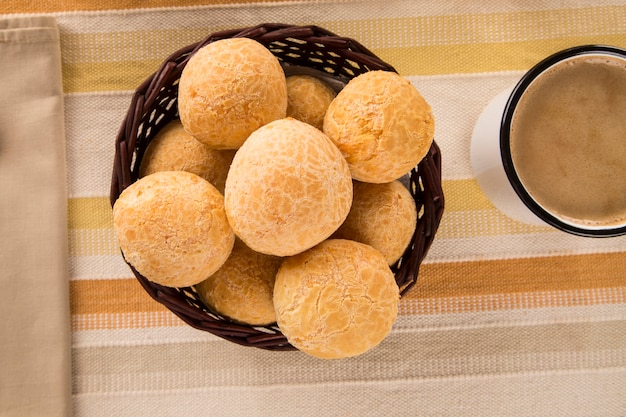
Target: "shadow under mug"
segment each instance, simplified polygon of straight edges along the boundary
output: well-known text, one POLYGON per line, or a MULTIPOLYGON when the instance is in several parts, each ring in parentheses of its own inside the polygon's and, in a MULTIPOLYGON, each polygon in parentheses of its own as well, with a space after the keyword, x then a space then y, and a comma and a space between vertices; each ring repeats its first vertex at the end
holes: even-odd
MULTIPOLYGON (((478 183, 495 205, 511 217, 532 224, 548 224, 562 231, 585 237, 608 237, 626 234, 626 158, 618 157, 626 155, 626 131, 608 140, 600 135, 607 136, 601 127, 594 126, 588 131, 594 131, 596 136, 587 133, 582 129, 569 137, 576 137, 578 144, 565 143, 565 135, 560 135, 558 151, 549 151, 540 147, 546 144, 537 139, 534 146, 525 141, 523 121, 514 119, 533 107, 531 99, 546 95, 542 83, 547 85, 546 74, 557 79, 554 74, 563 73, 566 64, 570 68, 581 62, 606 65, 611 62, 620 72, 622 83, 611 86, 611 90, 622 91, 620 100, 626 106, 626 50, 615 47, 602 45, 583 45, 560 51, 544 59, 529 70, 512 89, 507 90, 493 100, 478 121, 472 140, 472 162, 478 183), (566 212, 579 201, 591 213, 602 213, 597 217, 573 216, 566 212), (499 151, 498 168, 487 160, 496 154, 498 150, 484 148, 490 145, 482 138, 490 135, 497 138, 499 146, 491 142, 499 151), (568 146, 584 147, 592 150, 597 159, 591 165, 581 153, 581 148, 574 149, 568 146), (588 171, 590 176, 583 177, 588 186, 576 190, 578 182, 569 179, 588 171), (610 171, 596 155, 604 155, 611 159, 614 167, 610 171), (611 149, 593 149, 607 142, 611 142, 611 149), (499 131, 494 125, 494 112, 500 118, 499 131), (610 172, 610 179, 605 173, 597 178, 593 176, 602 170, 610 172), (538 172, 543 172, 562 173, 532 177, 538 172), (562 167, 577 167, 576 173, 569 172, 562 167), (527 167, 520 166, 521 161, 530 162, 527 167), (602 198, 593 199, 591 190, 602 198), (505 178, 496 178, 504 171, 505 178), (608 189, 607 194, 603 194, 604 187, 608 189), (558 210, 559 204, 566 209, 558 210), (550 204, 553 199, 557 204, 550 204)), ((564 119, 567 124, 567 109, 555 105, 556 101, 552 100, 546 107, 555 112, 553 120, 547 111, 539 118, 557 126, 564 119)), ((577 96, 585 97, 584 85, 564 83, 566 89, 578 89, 577 96)), ((584 110, 589 114, 603 112, 601 105, 584 110)), ((626 121, 626 111, 609 120, 626 121)), ((538 138, 558 137, 546 135, 530 133, 538 138)), ((595 67, 592 71, 586 70, 592 77, 596 77, 595 67)), ((581 100, 575 104, 579 107, 588 105, 581 100)), ((537 129, 545 124, 538 123, 531 129, 537 129)), ((605 85, 598 88, 607 90, 607 81, 605 85)))

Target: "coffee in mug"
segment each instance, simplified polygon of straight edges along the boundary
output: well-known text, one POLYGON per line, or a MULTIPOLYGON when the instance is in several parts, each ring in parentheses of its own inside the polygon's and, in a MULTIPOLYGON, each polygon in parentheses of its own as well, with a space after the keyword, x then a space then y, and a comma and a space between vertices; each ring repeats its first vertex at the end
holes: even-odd
POLYGON ((501 154, 505 172, 514 189, 529 209, 546 222, 564 231, 587 236, 612 236, 626 233, 626 51, 617 48, 601 46, 582 46, 560 52, 539 63, 525 75, 512 92, 504 112, 500 135, 501 154))

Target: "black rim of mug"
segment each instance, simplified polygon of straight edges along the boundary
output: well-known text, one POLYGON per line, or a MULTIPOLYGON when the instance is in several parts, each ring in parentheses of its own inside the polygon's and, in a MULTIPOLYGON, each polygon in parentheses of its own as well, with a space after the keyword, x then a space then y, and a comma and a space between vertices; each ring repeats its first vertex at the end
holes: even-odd
POLYGON ((601 229, 579 227, 563 221, 549 213, 534 200, 523 185, 514 167, 511 154, 510 143, 510 131, 512 119, 517 105, 527 88, 541 73, 561 61, 576 56, 599 53, 617 56, 622 59, 626 59, 626 50, 617 47, 605 45, 582 45, 560 51, 549 56, 538 63, 525 73, 516 85, 510 95, 504 110, 500 128, 500 149, 503 166, 510 183, 521 200, 532 212, 545 222, 558 229, 576 235, 590 237, 612 237, 626 234, 626 225, 611 228, 601 229))

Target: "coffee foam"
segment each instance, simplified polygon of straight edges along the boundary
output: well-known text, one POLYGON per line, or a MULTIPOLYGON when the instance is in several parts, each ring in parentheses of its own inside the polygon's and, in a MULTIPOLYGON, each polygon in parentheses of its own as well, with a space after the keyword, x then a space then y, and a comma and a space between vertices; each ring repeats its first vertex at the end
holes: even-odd
POLYGON ((530 85, 518 103, 511 125, 511 152, 516 171, 524 187, 541 207, 566 223, 587 228, 610 228, 626 224, 626 61, 612 56, 591 55, 571 58, 550 68, 530 85))

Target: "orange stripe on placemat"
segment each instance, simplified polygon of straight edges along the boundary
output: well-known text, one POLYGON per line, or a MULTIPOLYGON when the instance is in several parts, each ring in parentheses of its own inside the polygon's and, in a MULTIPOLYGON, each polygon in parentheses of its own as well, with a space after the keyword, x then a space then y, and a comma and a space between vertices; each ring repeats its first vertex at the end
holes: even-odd
MULTIPOLYGON (((464 262, 429 263, 422 266, 418 283, 405 296, 406 300, 460 297, 479 297, 492 294, 542 293, 553 291, 576 291, 588 289, 626 287, 624 265, 626 252, 501 260, 492 260, 464 262)), ((165 307, 152 299, 134 278, 121 279, 79 280, 70 281, 71 311, 73 315, 104 314, 117 314, 145 312, 161 312, 166 311, 165 307)))
MULTIPOLYGON (((626 303, 626 286, 617 288, 597 288, 578 290, 524 293, 495 294, 480 296, 455 297, 439 298, 418 298, 404 297, 400 302, 399 314, 403 316, 437 314, 454 314, 552 307, 576 307, 597 305, 620 304, 626 303)), ((170 327, 187 326, 184 322, 166 309, 162 311, 141 311, 118 313, 73 314, 71 318, 72 331, 150 328, 155 327, 170 327)))
POLYGON ((168 311, 165 307, 151 298, 144 290, 135 278, 126 279, 103 279, 70 281, 70 306, 72 315, 109 314, 144 312, 157 312, 168 311))
POLYGON ((540 257, 516 259, 437 263, 429 263, 422 265, 418 282, 405 296, 412 299, 476 296, 491 294, 579 290, 593 288, 626 287, 626 252, 612 253, 540 257))

